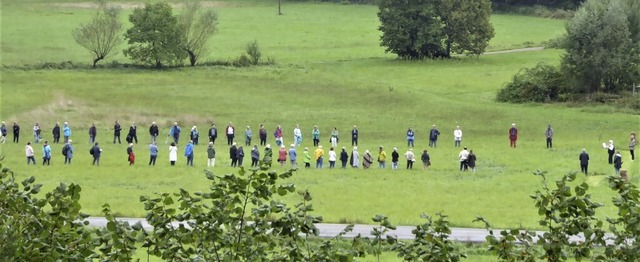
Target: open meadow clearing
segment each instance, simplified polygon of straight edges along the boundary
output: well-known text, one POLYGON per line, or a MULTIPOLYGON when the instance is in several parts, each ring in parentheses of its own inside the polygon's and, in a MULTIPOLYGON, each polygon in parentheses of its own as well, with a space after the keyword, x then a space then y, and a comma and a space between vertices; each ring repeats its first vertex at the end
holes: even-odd
MULTIPOLYGON (((639 168, 638 160, 631 162, 627 149, 629 132, 638 130, 640 119, 638 112, 622 111, 609 106, 567 107, 563 105, 503 104, 494 102, 495 92, 521 68, 533 66, 541 62, 556 64, 562 52, 555 50, 501 54, 433 61, 400 61, 380 48, 376 6, 317 4, 285 4, 282 16, 277 16, 275 6, 262 3, 228 1, 217 5, 220 27, 210 43, 211 59, 229 59, 239 55, 247 42, 257 40, 264 55, 276 59, 277 65, 245 68, 205 67, 159 70, 129 69, 65 70, 34 70, 2 69, 1 118, 10 127, 13 121, 19 121, 23 130, 20 144, 7 143, 0 146, 5 164, 21 177, 33 176, 49 190, 60 182, 81 184, 83 211, 98 216, 103 203, 109 203, 121 216, 142 217, 146 214, 138 196, 184 189, 204 192, 208 183, 203 174, 206 164, 206 145, 196 146, 195 167, 186 167, 181 143, 177 167, 170 167, 165 136, 172 121, 178 121, 185 132, 196 124, 202 135, 214 121, 220 130, 232 121, 239 132, 249 125, 256 135, 260 124, 266 125, 271 145, 275 144, 271 135, 276 125, 284 127, 286 145, 293 142, 293 128, 299 123, 303 133, 303 144, 312 150, 311 129, 317 124, 321 131, 321 143, 328 152, 330 130, 335 126, 340 132, 340 147, 351 149, 349 133, 354 124, 360 131, 359 153, 370 150, 375 158, 379 145, 389 154, 397 146, 401 155, 407 150, 405 136, 408 126, 416 130, 416 154, 428 148, 433 164, 427 172, 418 167, 407 171, 402 157, 399 171, 377 169, 329 169, 326 160, 324 170, 300 169, 290 182, 312 191, 315 210, 329 222, 369 223, 374 214, 385 214, 396 224, 408 225, 420 223, 420 213, 445 212, 455 226, 470 227, 476 215, 482 215, 498 227, 537 228, 538 214, 529 195, 541 186, 540 179, 531 174, 536 170, 547 170, 552 179, 579 169, 578 154, 585 147, 591 156, 590 173, 597 175, 578 178, 587 181, 595 199, 606 204, 599 216, 613 215, 615 210, 609 205, 612 195, 605 178, 615 172, 608 163, 601 143, 613 138, 635 183, 639 168), (61 144, 53 144, 52 166, 25 166, 24 149, 36 121, 42 125, 46 140, 51 140, 50 131, 55 121, 71 123, 76 152, 72 165, 62 165, 61 144), (136 145, 137 163, 131 167, 126 162, 126 145, 111 144, 114 120, 119 120, 126 130, 132 121, 138 125, 140 143, 136 145), (453 131, 457 123, 463 131, 462 145, 474 150, 478 158, 476 173, 460 172, 457 159, 460 148, 453 148, 453 131), (149 137, 146 131, 153 120, 159 124, 161 133, 159 163, 154 167, 147 166, 149 137), (91 166, 87 131, 91 123, 98 125, 98 139, 104 151, 100 168, 91 166), (428 131, 434 123, 442 133, 436 149, 428 147, 428 131), (518 148, 509 148, 507 130, 515 122, 519 130, 518 148), (544 131, 549 122, 554 128, 554 148, 546 150, 544 131)), ((68 61, 89 63, 90 57, 71 37, 72 29, 89 20, 93 10, 84 6, 35 1, 2 1, 2 65, 13 65, 68 61)), ((489 46, 490 51, 538 46, 562 33, 564 21, 509 15, 495 15, 491 18, 497 33, 489 46)), ((218 174, 236 172, 229 166, 228 147, 220 136, 215 144, 218 154, 214 172, 218 174)), ((130 62, 120 54, 102 63, 130 62)), ((34 145, 38 156, 42 146, 34 145)), ((273 163, 276 170, 286 170, 273 163)))

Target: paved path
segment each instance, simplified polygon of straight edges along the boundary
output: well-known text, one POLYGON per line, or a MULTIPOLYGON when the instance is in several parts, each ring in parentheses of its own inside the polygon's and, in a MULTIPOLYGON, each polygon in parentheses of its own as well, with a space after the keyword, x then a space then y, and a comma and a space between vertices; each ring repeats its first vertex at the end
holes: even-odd
MULTIPOLYGON (((489 233, 487 229, 469 228, 452 228, 450 239, 462 242, 484 242, 486 237, 489 233)), ((345 224, 323 224, 316 224, 320 233, 320 237, 329 238, 337 236, 347 225, 345 224)), ((411 232, 416 226, 397 226, 397 230, 392 230, 387 234, 394 235, 399 239, 406 240, 410 240, 414 239, 414 235, 411 232)), ((345 235, 345 237, 350 238, 360 234, 365 237, 372 237, 371 233, 370 233, 375 226, 358 224, 354 226, 353 231, 345 235)), ((121 221, 126 221, 130 224, 134 224, 140 221, 144 228, 148 230, 152 229, 145 219, 139 218, 117 218, 121 221)), ((91 226, 102 227, 106 226, 107 221, 102 217, 91 217, 86 220, 89 221, 91 226)), ((572 237, 570 241, 583 241, 583 237, 572 237)), ((494 235, 499 236, 499 230, 494 230, 494 235)), ((542 234, 542 231, 535 231, 538 235, 542 234)))

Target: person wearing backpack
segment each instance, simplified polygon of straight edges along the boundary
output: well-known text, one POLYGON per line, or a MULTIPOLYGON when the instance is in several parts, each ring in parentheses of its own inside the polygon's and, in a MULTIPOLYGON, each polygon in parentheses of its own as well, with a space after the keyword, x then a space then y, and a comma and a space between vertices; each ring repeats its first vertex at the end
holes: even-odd
POLYGON ((64 165, 65 164, 71 164, 71 162, 73 155, 73 151, 72 140, 68 140, 67 145, 66 143, 62 150, 62 154, 64 155, 65 159, 64 165))

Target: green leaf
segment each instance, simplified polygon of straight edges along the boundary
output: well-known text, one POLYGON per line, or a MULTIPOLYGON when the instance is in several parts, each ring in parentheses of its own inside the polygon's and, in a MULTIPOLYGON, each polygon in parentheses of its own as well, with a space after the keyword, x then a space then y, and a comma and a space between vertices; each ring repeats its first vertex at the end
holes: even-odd
POLYGON ((115 232, 117 230, 117 226, 116 222, 112 221, 109 221, 107 224, 107 229, 111 232, 115 232))
POLYGON ((166 196, 163 201, 164 205, 170 205, 174 204, 174 202, 171 196, 166 196))
POLYGON ((143 227, 141 221, 137 221, 136 223, 131 226, 132 229, 138 231, 140 231, 143 227))

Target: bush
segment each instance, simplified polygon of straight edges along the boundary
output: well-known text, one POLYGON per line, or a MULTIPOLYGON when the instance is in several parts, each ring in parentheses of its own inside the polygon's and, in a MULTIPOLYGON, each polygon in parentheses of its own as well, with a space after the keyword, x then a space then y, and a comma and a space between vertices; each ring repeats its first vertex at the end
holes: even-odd
POLYGON ((516 103, 533 102, 550 102, 558 99, 558 94, 562 91, 563 76, 557 67, 540 63, 536 67, 522 70, 517 74, 513 78, 506 86, 498 91, 496 99, 501 102, 512 102, 516 103))
MULTIPOLYGON (((246 52, 248 56, 249 59, 250 57, 250 64, 253 65, 258 65, 260 62, 261 56, 262 56, 259 45, 258 46, 257 40, 255 41, 247 44, 246 48, 246 52)), ((240 58, 243 56, 239 57, 240 58)))
POLYGON ((248 67, 252 65, 253 64, 251 59, 246 55, 245 54, 241 54, 237 59, 233 61, 233 66, 238 67, 248 67))

